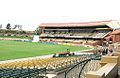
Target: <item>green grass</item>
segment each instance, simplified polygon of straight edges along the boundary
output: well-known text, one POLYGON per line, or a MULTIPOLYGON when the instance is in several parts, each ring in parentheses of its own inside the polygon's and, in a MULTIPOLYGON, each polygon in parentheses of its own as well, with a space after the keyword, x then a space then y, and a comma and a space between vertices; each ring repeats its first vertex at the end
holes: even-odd
POLYGON ((0 36, 0 38, 16 38, 27 39, 32 39, 32 37, 28 37, 22 36, 0 36))
POLYGON ((87 47, 70 46, 64 45, 50 44, 36 43, 28 42, 24 42, 10 41, 0 41, 0 60, 4 60, 13 59, 20 58, 29 57, 38 56, 52 54, 59 52, 66 52, 66 48, 67 50, 69 47, 70 51, 78 51, 82 50, 91 49, 87 47))

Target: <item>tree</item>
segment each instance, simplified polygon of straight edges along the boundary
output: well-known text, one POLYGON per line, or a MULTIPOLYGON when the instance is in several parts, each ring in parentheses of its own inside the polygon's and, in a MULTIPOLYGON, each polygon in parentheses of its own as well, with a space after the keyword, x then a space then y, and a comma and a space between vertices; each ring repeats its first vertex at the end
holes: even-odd
POLYGON ((0 30, 2 28, 2 24, 0 24, 0 30))
POLYGON ((17 27, 17 25, 14 25, 13 29, 16 29, 17 27))
POLYGON ((37 35, 40 35, 42 32, 42 30, 39 26, 35 31, 36 36, 37 35))
POLYGON ((6 29, 10 30, 11 28, 11 26, 9 22, 6 27, 6 29))
POLYGON ((18 29, 21 30, 22 30, 22 25, 17 25, 18 29))
POLYGON ((17 29, 22 30, 22 25, 14 25, 13 29, 19 28, 17 29))

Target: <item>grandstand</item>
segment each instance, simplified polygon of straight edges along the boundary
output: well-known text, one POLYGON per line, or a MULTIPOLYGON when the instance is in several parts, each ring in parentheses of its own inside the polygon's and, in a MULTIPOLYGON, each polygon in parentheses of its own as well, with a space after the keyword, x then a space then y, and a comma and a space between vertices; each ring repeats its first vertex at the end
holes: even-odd
MULTIPOLYGON (((100 44, 98 45, 103 45, 104 42, 108 40, 108 35, 110 38, 109 34, 113 31, 119 28, 120 28, 119 24, 116 22, 115 24, 115 22, 111 20, 106 20, 108 21, 104 21, 88 22, 72 23, 42 23, 40 26, 40 27, 42 30, 42 34, 40 36, 40 40, 43 41, 54 42, 63 43, 67 43, 82 44, 91 45, 95 45, 100 44)), ((115 38, 115 40, 112 42, 116 42, 116 40, 115 38)), ((120 40, 117 40, 118 41, 120 41, 120 40)))

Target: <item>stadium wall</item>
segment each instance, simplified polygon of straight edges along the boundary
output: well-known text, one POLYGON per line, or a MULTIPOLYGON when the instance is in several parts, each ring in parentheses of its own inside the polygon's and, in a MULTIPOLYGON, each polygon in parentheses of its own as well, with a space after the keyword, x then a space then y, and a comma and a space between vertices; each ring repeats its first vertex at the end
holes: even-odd
POLYGON ((115 43, 116 42, 120 42, 120 34, 116 35, 113 35, 113 42, 115 43))
POLYGON ((98 71, 91 71, 86 74, 86 78, 116 78, 118 75, 118 66, 120 66, 120 46, 118 46, 117 49, 117 51, 112 54, 114 55, 110 56, 103 56, 101 59, 101 63, 100 61, 101 67, 98 71))
POLYGON ((86 78, 116 78, 118 75, 118 64, 119 60, 118 62, 119 58, 118 56, 103 56, 101 59, 100 65, 101 63, 101 68, 97 71, 91 71, 86 74, 86 78))

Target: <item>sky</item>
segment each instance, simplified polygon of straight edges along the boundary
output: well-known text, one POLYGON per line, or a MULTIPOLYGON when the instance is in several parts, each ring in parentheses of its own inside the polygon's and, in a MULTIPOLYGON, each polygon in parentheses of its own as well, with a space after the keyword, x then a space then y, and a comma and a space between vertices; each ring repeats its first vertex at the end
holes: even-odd
POLYGON ((4 28, 6 27, 7 23, 10 23, 12 27, 13 26, 16 24, 18 24, 22 25, 23 30, 32 31, 33 31, 42 23, 51 23, 58 22, 56 23, 69 22, 84 22, 93 21, 110 20, 120 20, 120 0, 0 0, 0 24, 2 24, 4 28))

